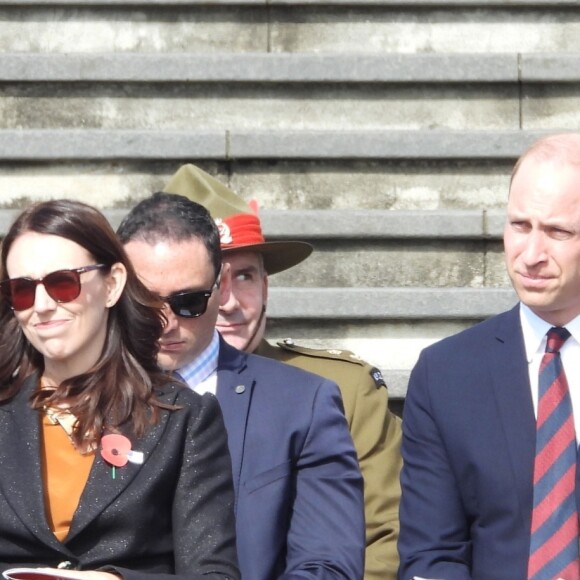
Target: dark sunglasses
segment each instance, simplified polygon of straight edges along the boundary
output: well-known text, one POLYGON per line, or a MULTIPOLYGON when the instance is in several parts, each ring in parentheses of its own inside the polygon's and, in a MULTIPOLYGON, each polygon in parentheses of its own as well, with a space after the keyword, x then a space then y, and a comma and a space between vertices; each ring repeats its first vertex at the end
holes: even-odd
POLYGON ((42 284, 50 297, 58 303, 66 303, 74 300, 80 295, 81 289, 80 274, 94 270, 107 268, 106 264, 97 264, 73 269, 65 269, 52 272, 42 278, 36 279, 25 277, 13 278, 0 282, 0 293, 7 301, 12 309, 16 311, 26 310, 34 305, 37 285, 42 284))
POLYGON ((186 318, 195 318, 203 315, 206 311, 209 299, 216 288, 219 288, 221 277, 221 270, 214 283, 210 289, 205 291, 196 291, 176 293, 166 296, 159 297, 170 306, 170 308, 175 315, 186 318))

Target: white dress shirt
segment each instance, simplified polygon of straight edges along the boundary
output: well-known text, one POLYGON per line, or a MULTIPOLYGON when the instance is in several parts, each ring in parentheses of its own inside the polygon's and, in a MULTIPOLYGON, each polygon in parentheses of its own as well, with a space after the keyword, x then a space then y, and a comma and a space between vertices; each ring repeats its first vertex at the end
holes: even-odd
MULTIPOLYGON (((548 330, 554 326, 537 316, 529 307, 520 303, 520 316, 526 353, 534 412, 537 419, 539 369, 542 358, 545 352, 548 330)), ((561 347, 561 358, 568 384, 572 403, 577 442, 580 440, 580 315, 564 326, 572 334, 561 347)))

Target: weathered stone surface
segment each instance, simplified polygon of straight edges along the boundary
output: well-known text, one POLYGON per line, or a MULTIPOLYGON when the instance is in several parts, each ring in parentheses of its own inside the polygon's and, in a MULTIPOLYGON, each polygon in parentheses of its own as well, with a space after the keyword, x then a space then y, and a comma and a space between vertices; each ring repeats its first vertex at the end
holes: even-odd
POLYGON ((470 209, 503 208, 506 202, 512 162, 420 161, 402 160, 394 162, 386 161, 346 161, 340 163, 331 162, 283 161, 272 163, 233 163, 229 186, 245 199, 257 198, 261 207, 283 209, 386 209, 401 210, 424 209, 470 209))
MULTIPOLYGON (((252 53, 171 52, 167 53, 114 52, 100 53, 37 53, 13 52, 3 54, 0 60, 0 80, 8 82, 78 82, 138 83, 241 82, 245 83, 260 82, 271 84, 283 82, 340 83, 512 83, 527 77, 520 70, 520 58, 516 53, 506 54, 363 54, 274 53, 270 52, 252 53)), ((570 74, 570 59, 557 54, 550 57, 549 62, 570 74)), ((536 63, 525 61, 530 75, 546 70, 548 56, 536 63)))
MULTIPOLYGON (((138 201, 154 192, 162 189, 181 163, 177 162, 137 161, 117 160, 119 161, 55 163, 46 162, 26 163, 0 163, 0 208, 22 208, 32 200, 52 199, 65 197, 79 199, 102 209, 116 207, 130 208, 138 201)), ((202 167, 226 182, 227 178, 217 164, 205 162, 202 167)))
POLYGON ((181 52, 268 51, 267 11, 246 6, 229 6, 225 11, 221 6, 167 7, 133 8, 118 4, 114 7, 98 8, 84 7, 58 8, 28 7, 4 7, 0 9, 0 51, 7 52, 181 52))
MULTIPOLYGON (((545 84, 532 85, 524 87, 522 102, 522 118, 523 126, 527 129, 544 129, 556 131, 560 131, 564 128, 580 126, 579 120, 580 102, 580 83, 565 83, 549 82, 545 84)), ((580 60, 578 64, 580 76, 580 60)))
POLYGON ((579 127, 580 14, 577 0, 300 0, 164 0, 7 1, 0 9, 0 208, 0 230, 5 231, 18 209, 39 198, 74 197, 105 209, 114 226, 136 201, 161 188, 182 162, 196 162, 248 199, 259 198, 267 236, 310 238, 318 250, 301 266, 271 278, 269 336, 292 337, 312 347, 349 348, 383 369, 393 397, 405 393, 407 376, 422 348, 516 303, 503 263, 501 236, 509 176, 513 162, 529 143, 546 132, 579 127))
MULTIPOLYGON (((511 162, 417 161, 345 161, 341 163, 330 161, 220 163, 191 159, 246 199, 256 198, 263 209, 383 209, 395 210, 474 209, 505 208, 511 162)), ((153 161, 120 161, 49 163, 0 162, 0 205, 19 207, 29 199, 82 196, 84 200, 101 208, 117 206, 128 207, 151 192, 161 189, 180 165, 189 160, 153 161)))
POLYGON ((316 51, 428 53, 435 52, 464 52, 468 46, 470 52, 577 52, 580 48, 580 17, 576 10, 552 8, 521 10, 510 8, 458 8, 450 10, 436 8, 417 10, 385 6, 377 7, 318 7, 301 8, 299 14, 291 8, 273 11, 272 38, 272 50, 284 52, 316 51))
POLYGON ((519 129, 519 90, 516 84, 463 85, 407 86, 361 83, 355 84, 270 84, 262 85, 249 83, 185 84, 109 84, 15 83, 0 86, 0 115, 3 120, 3 129, 107 129, 200 131, 207 130, 331 130, 338 127, 342 130, 384 130, 459 129, 469 126, 471 130, 519 129))
POLYGON ((355 3, 330 6, 308 4, 280 6, 268 11, 264 5, 230 6, 225 10, 218 4, 132 7, 126 4, 99 8, 87 6, 66 8, 5 6, 0 10, 0 47, 2 51, 91 52, 115 51, 156 52, 180 51, 189 52, 261 51, 286 52, 394 52, 407 53, 464 52, 467 45, 470 52, 575 52, 580 48, 580 19, 574 9, 541 6, 522 11, 508 5, 485 8, 460 7, 450 10, 435 6, 419 10, 408 7, 381 5, 356 7, 355 3))
POLYGON ((372 243, 342 241, 316 242, 315 251, 308 260, 291 270, 273 276, 269 282, 274 286, 331 287, 372 287, 376 288, 397 286, 458 287, 480 287, 484 284, 485 266, 482 244, 476 242, 446 243, 429 242, 423 243, 410 241, 403 244, 377 241, 372 243))
MULTIPOLYGON (((471 131, 467 129, 459 130, 432 129, 420 130, 391 130, 387 131, 361 130, 342 131, 336 129, 328 131, 303 130, 295 131, 236 130, 228 133, 227 148, 228 158, 249 160, 266 159, 399 159, 442 159, 515 160, 532 143, 549 132, 543 130, 483 130, 471 131)), ((186 143, 191 136, 181 137, 186 143)))
POLYGON ((512 307, 517 299, 512 287, 500 288, 436 288, 420 287, 408 288, 394 287, 372 288, 368 287, 354 288, 315 288, 293 287, 272 287, 268 303, 269 315, 274 318, 296 320, 328 320, 336 322, 359 320, 377 321, 382 320, 477 320, 487 318, 512 307))
POLYGON ((503 244, 500 240, 497 244, 490 246, 485 258, 486 265, 485 286, 487 287, 500 288, 509 287, 511 284, 506 270, 505 261, 503 250, 503 244))
POLYGON ((562 53, 558 54, 550 53, 545 54, 524 54, 520 56, 521 78, 527 82, 576 82, 580 81, 580 55, 576 53, 562 53))
POLYGON ((363 243, 373 243, 379 240, 403 243, 407 240, 439 241, 444 240, 501 240, 504 225, 498 230, 498 219, 505 217, 505 212, 498 210, 423 210, 401 211, 372 209, 368 210, 351 208, 346 210, 323 209, 305 210, 267 210, 260 212, 263 232, 267 238, 273 236, 280 239, 305 238, 330 243, 342 240, 357 240, 363 243))
POLYGON ((577 52, 580 47, 580 22, 577 11, 556 8, 531 10, 458 8, 450 10, 435 8, 425 10, 401 9, 384 6, 363 8, 340 7, 300 9, 300 17, 288 10, 273 12, 272 39, 273 50, 296 52, 304 51, 383 52, 421 53, 440 52, 464 52, 468 46, 470 52, 536 52, 559 51, 577 52))
POLYGON ((503 161, 516 159, 531 143, 549 132, 540 130, 443 130, 322 130, 237 130, 227 131, 202 129, 198 131, 153 129, 16 129, 0 130, 0 159, 21 161, 58 160, 112 160, 121 159, 144 160, 180 159, 249 160, 363 160, 375 159, 398 160, 424 160, 428 159, 453 160, 503 161))

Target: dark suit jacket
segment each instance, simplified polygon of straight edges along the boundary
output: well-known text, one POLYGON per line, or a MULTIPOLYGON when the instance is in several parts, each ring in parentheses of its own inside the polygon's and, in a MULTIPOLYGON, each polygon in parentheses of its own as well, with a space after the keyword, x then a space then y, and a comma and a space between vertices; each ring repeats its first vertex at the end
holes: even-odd
POLYGON ((217 391, 227 429, 236 491, 236 509, 238 554, 243 580, 304 579, 359 580, 363 575, 365 536, 364 526, 362 482, 352 441, 348 431, 337 386, 326 379, 269 359, 241 352, 229 346, 222 340, 220 344, 217 391))
POLYGON ((424 350, 411 376, 403 423, 403 457, 400 550, 401 560, 399 579, 407 580, 414 575, 430 578, 459 579, 511 580, 526 578, 530 539, 535 449, 535 420, 519 313, 517 307, 424 350))
POLYGON ((322 376, 337 383, 341 394, 348 426, 354 443, 364 481, 366 533, 365 567, 364 580, 395 580, 399 563, 397 548, 397 542, 399 526, 400 476, 402 461, 400 449, 402 435, 401 420, 388 411, 388 394, 382 378, 377 380, 377 370, 348 351, 320 350, 311 349, 298 345, 292 340, 283 341, 273 345, 262 339, 255 353, 322 376))
POLYGON ((217 400, 209 395, 202 397, 182 387, 169 386, 158 396, 161 401, 184 406, 178 411, 162 411, 162 420, 140 440, 132 440, 132 449, 144 452, 144 464, 129 464, 116 470, 116 479, 112 478, 111 469, 97 453, 67 538, 61 544, 50 530, 46 520, 41 473, 40 421, 38 412, 31 409, 28 400, 37 382, 37 377, 30 377, 16 397, 0 406, 0 571, 15 566, 56 566, 63 561, 69 561, 78 569, 114 568, 131 580, 147 578, 158 580, 179 578, 185 580, 240 578, 236 563, 233 512, 233 492, 226 436, 217 400))

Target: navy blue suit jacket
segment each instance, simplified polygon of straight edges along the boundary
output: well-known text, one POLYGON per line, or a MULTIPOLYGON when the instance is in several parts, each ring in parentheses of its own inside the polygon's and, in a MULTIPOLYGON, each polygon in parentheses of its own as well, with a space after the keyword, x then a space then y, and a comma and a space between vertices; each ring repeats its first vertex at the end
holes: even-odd
POLYGON ((362 481, 355 452, 342 409, 342 403, 337 386, 326 379, 272 360, 238 351, 221 340, 218 368, 217 393, 227 429, 236 497, 237 545, 242 578, 246 580, 299 579, 357 580, 363 577, 365 537, 362 481))
POLYGON ((425 349, 412 373, 404 412, 402 449, 404 464, 401 479, 403 493, 400 512, 401 526, 399 545, 401 560, 399 579, 406 580, 415 575, 427 578, 505 580, 525 579, 527 573, 533 492, 533 469, 535 454, 535 420, 518 306, 511 310, 425 349))

